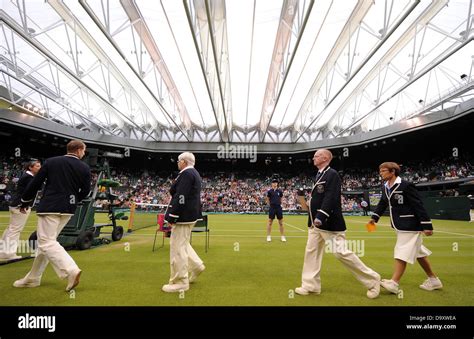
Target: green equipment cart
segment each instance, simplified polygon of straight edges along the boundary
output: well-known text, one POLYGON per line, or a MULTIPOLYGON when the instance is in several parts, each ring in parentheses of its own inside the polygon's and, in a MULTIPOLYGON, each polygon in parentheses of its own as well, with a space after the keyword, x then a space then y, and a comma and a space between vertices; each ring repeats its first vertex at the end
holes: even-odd
MULTIPOLYGON (((58 236, 58 242, 65 248, 69 249, 76 248, 80 250, 85 250, 97 245, 121 240, 124 230, 122 226, 117 225, 117 220, 126 220, 129 218, 121 211, 115 208, 114 201, 117 196, 112 193, 112 188, 120 186, 119 183, 110 179, 110 170, 107 160, 105 160, 94 188, 90 196, 78 204, 75 214, 71 218, 58 236), (96 200, 107 200, 108 204, 108 216, 109 222, 102 224, 95 224, 95 218, 96 208, 94 204, 96 200), (100 238, 101 234, 111 234, 111 240, 107 238, 100 238), (105 232, 101 229, 110 227, 113 229, 109 232, 105 232)), ((36 230, 30 237, 30 243, 33 248, 37 237, 36 230)))

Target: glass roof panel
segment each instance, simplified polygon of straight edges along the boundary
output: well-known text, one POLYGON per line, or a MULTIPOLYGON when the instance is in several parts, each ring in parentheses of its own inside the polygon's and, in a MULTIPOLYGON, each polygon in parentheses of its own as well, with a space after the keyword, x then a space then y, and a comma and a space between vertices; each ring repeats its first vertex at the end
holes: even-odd
POLYGON ((99 132, 146 140, 165 141, 224 141, 228 132, 232 141, 257 142, 265 135, 264 142, 301 142, 375 130, 401 120, 433 112, 465 101, 472 96, 473 71, 473 8, 471 0, 416 1, 412 0, 339 1, 259 0, 166 0, 154 1, 142 0, 26 1, 4 0, 1 7, 2 20, 0 34, 0 84, 39 109, 49 110, 43 116, 80 129, 88 124, 99 132), (282 21, 292 33, 287 38, 277 35, 282 21), (286 44, 285 55, 273 55, 282 42, 286 44), (279 65, 278 73, 274 73, 273 65, 279 65), (311 7, 307 22, 303 20, 311 7))

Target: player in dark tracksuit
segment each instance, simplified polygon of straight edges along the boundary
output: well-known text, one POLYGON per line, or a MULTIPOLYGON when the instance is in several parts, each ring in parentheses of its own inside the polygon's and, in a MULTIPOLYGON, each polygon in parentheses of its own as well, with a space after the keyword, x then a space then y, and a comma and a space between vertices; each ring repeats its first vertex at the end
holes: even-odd
POLYGON ((281 242, 286 242, 286 238, 284 235, 283 216, 281 204, 281 200, 283 196, 283 192, 278 187, 278 181, 273 179, 272 183, 272 187, 267 193, 267 202, 270 206, 269 211, 269 218, 267 226, 267 241, 270 242, 271 240, 271 232, 273 220, 277 217, 279 223, 281 238, 281 242))
POLYGON ((373 224, 377 222, 387 208, 389 208, 391 227, 397 231, 397 241, 394 252, 395 262, 394 272, 391 280, 382 279, 381 283, 382 287, 395 294, 398 293, 399 282, 406 268, 407 261, 412 265, 416 259, 421 266, 428 277, 419 287, 429 291, 442 288, 442 284, 438 277, 432 271, 431 266, 427 258, 431 253, 422 243, 422 234, 430 237, 433 233, 432 223, 428 214, 426 211, 415 187, 412 183, 404 181, 399 177, 400 169, 399 165, 393 162, 384 162, 379 167, 380 175, 385 182, 381 199, 369 222, 373 224))

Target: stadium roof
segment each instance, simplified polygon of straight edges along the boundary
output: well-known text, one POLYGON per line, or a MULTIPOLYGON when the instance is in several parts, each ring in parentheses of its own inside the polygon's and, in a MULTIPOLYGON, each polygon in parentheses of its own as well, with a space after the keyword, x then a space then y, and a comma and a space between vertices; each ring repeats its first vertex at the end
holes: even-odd
POLYGON ((354 0, 183 0, 79 0, 16 1, 2 0, 0 25, 0 92, 5 101, 29 111, 36 116, 81 130, 145 141, 276 143, 300 143, 357 135, 454 106, 473 98, 474 32, 473 2, 469 0, 388 0, 384 1, 354 0))

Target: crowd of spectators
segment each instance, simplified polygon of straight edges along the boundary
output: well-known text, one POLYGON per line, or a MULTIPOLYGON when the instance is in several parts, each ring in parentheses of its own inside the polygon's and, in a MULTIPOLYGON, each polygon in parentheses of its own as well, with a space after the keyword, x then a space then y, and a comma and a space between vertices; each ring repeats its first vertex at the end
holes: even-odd
MULTIPOLYGON (((279 179, 279 186, 283 191, 282 206, 284 210, 299 210, 296 198, 296 189, 303 188, 309 192, 313 185, 313 173, 272 173, 259 171, 231 172, 207 172, 200 169, 203 181, 202 196, 203 211, 210 212, 264 212, 268 208, 265 197, 273 179, 279 179)), ((149 170, 137 172, 121 168, 111 168, 111 179, 120 182, 121 186, 113 192, 117 195, 117 201, 125 207, 129 206, 130 202, 153 204, 169 204, 169 189, 177 173, 163 172, 156 172, 149 170)), ((468 162, 453 160, 434 159, 428 163, 412 163, 402 166, 402 178, 415 183, 431 181, 449 180, 474 176, 474 167, 468 162)), ((343 194, 342 199, 343 211, 360 211, 361 194, 356 193, 361 190, 380 187, 382 183, 377 170, 350 168, 340 172, 342 180, 342 190, 353 194, 343 194)), ((28 159, 0 157, 0 206, 6 206, 15 187, 15 183, 23 171, 23 162, 28 159)), ((454 189, 452 193, 447 191, 444 195, 449 196, 455 196, 454 189)), ((93 173, 93 184, 97 179, 97 173, 93 173)), ((102 202, 98 202, 98 206, 102 207, 102 202)))
MULTIPOLYGON (((433 159, 429 162, 414 162, 401 165, 401 177, 405 180, 415 183, 420 183, 432 181, 445 181, 474 176, 474 166, 470 163, 466 161, 461 161, 453 159, 433 159)), ((379 187, 383 184, 376 168, 372 170, 355 168, 349 168, 340 173, 342 178, 342 187, 343 191, 350 191, 379 187)))

